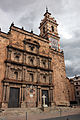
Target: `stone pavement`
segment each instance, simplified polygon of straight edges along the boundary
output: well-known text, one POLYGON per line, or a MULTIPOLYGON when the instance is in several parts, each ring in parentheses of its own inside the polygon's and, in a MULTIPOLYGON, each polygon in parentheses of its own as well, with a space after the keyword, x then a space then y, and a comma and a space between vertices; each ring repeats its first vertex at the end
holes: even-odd
POLYGON ((43 119, 53 118, 62 116, 66 116, 76 114, 80 114, 80 108, 76 108, 64 107, 53 107, 55 108, 50 108, 46 111, 43 112, 43 111, 37 108, 30 108, 32 109, 28 108, 8 108, 3 110, 5 111, 1 112, 0 113, 0 120, 42 120, 43 119), (26 119, 26 115, 27 117, 27 119, 26 119), (26 114, 27 111, 27 115, 26 114))

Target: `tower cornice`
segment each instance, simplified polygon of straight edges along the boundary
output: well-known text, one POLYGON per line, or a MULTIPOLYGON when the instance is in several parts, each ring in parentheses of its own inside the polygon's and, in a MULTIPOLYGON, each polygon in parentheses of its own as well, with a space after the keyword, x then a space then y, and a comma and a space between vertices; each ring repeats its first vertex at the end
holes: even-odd
POLYGON ((40 26, 39 29, 44 23, 48 22, 47 21, 52 23, 58 26, 58 23, 57 25, 56 21, 57 20, 53 21, 48 18, 43 21, 42 22, 41 24, 40 22, 40 26))

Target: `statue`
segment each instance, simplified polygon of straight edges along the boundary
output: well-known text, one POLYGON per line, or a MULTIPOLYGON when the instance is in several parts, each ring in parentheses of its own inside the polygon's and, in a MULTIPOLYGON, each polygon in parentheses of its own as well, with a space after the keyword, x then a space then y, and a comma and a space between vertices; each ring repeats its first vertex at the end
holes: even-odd
POLYGON ((44 95, 42 96, 43 100, 43 107, 48 107, 46 103, 45 105, 46 97, 45 95, 44 95))

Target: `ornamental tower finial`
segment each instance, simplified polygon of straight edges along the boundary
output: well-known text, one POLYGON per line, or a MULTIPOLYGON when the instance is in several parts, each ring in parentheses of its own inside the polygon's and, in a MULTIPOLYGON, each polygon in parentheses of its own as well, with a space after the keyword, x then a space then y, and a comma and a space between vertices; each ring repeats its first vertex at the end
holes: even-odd
POLYGON ((48 7, 46 5, 46 12, 48 12, 48 7))

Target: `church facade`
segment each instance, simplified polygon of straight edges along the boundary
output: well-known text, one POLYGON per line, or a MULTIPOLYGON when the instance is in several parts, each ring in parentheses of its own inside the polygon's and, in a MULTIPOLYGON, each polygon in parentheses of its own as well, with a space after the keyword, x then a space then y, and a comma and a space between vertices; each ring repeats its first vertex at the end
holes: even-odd
POLYGON ((69 98, 67 86, 67 82, 65 68, 64 59, 64 55, 63 51, 60 50, 60 38, 58 34, 57 27, 58 25, 56 21, 52 16, 51 18, 51 12, 50 14, 46 8, 46 12, 44 15, 44 19, 41 21, 39 29, 40 29, 40 35, 37 35, 32 32, 34 31, 29 32, 21 28, 16 27, 13 23, 11 24, 9 32, 7 33, 0 31, 0 106, 4 108, 10 107, 8 108, 23 107, 39 107, 43 106, 43 95, 45 95, 46 96, 45 103, 47 106, 61 105, 62 106, 69 106, 69 98))

